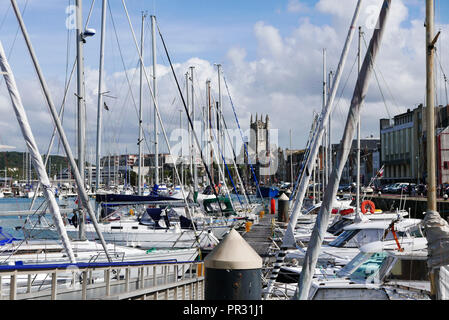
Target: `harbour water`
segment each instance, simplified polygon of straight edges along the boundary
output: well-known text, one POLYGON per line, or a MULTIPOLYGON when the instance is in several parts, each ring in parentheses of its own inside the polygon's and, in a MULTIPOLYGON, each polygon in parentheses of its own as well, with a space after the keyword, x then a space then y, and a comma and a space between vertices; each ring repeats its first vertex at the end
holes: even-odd
MULTIPOLYGON (((20 216, 0 216, 0 227, 2 227, 4 233, 20 239, 24 237, 23 231, 19 227, 23 226, 27 217, 33 222, 37 221, 38 215, 41 212, 45 205, 45 198, 38 196, 33 207, 36 213, 34 215, 20 216)), ((8 212, 29 210, 32 200, 27 198, 4 198, 0 200, 0 212, 8 212)), ((61 201, 57 198, 55 199, 61 207, 74 208, 78 205, 75 202, 76 198, 72 198, 68 198, 61 201)), ((48 212, 44 217, 50 222, 53 220, 51 216, 48 212)), ((90 201, 94 204, 94 200, 90 201)))

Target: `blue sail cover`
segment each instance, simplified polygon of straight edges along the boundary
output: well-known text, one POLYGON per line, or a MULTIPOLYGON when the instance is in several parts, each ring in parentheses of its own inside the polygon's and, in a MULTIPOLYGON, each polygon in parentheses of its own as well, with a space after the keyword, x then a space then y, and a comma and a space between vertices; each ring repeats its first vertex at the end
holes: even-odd
MULTIPOLYGON (((193 229, 194 223, 192 223, 192 220, 188 219, 188 218, 181 215, 179 216, 181 228, 184 229, 193 229)), ((196 228, 196 223, 195 226, 196 228)))
POLYGON ((161 201, 179 201, 179 199, 174 198, 165 196, 153 195, 143 196, 135 195, 113 194, 97 194, 96 197, 96 202, 116 202, 114 203, 121 202, 138 202, 161 201))
POLYGON ((156 229, 168 229, 169 227, 169 220, 167 215, 162 216, 162 208, 147 208, 145 213, 140 220, 140 223, 144 225, 154 225, 156 229), (161 218, 163 218, 165 222, 166 226, 165 228, 159 225, 159 222, 161 218), (148 220, 148 216, 152 219, 150 220, 149 218, 148 220))

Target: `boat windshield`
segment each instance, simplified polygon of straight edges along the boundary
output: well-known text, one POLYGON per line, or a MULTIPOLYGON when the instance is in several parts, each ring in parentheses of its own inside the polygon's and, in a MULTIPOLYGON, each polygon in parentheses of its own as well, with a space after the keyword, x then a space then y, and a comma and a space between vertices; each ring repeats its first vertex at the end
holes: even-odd
POLYGON ((360 232, 359 228, 358 230, 349 230, 345 231, 333 241, 330 244, 329 242, 329 246, 336 247, 343 247, 356 235, 360 232))
POLYGON ((352 281, 361 281, 365 282, 368 278, 372 278, 377 276, 382 275, 383 272, 381 272, 382 267, 386 265, 387 260, 393 259, 388 256, 386 252, 381 252, 379 253, 375 253, 361 265, 349 276, 352 281))

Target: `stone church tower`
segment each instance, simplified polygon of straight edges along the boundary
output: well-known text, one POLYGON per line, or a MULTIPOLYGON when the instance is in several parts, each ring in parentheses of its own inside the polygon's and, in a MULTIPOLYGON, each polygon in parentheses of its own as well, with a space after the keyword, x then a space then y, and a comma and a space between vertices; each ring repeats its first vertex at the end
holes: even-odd
POLYGON ((269 133, 270 127, 269 118, 267 114, 265 118, 265 123, 263 120, 263 116, 261 115, 259 120, 257 114, 254 122, 251 114, 250 128, 249 153, 252 165, 255 165, 257 178, 260 180, 260 167, 265 167, 269 166, 268 160, 270 147, 270 140, 269 133))

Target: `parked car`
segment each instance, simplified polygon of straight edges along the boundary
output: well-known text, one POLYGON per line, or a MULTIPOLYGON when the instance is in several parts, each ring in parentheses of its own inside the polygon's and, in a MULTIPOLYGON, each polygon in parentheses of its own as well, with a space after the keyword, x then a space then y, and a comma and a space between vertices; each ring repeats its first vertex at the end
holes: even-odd
POLYGON ((390 189, 391 193, 398 194, 404 193, 404 189, 410 184, 408 183, 398 183, 390 189))
POLYGON ((391 188, 392 188, 396 185, 394 184, 390 184, 383 186, 381 190, 381 192, 386 194, 391 193, 391 188))
POLYGON ((348 184, 343 184, 338 187, 338 192, 351 192, 352 190, 352 185, 348 184))

